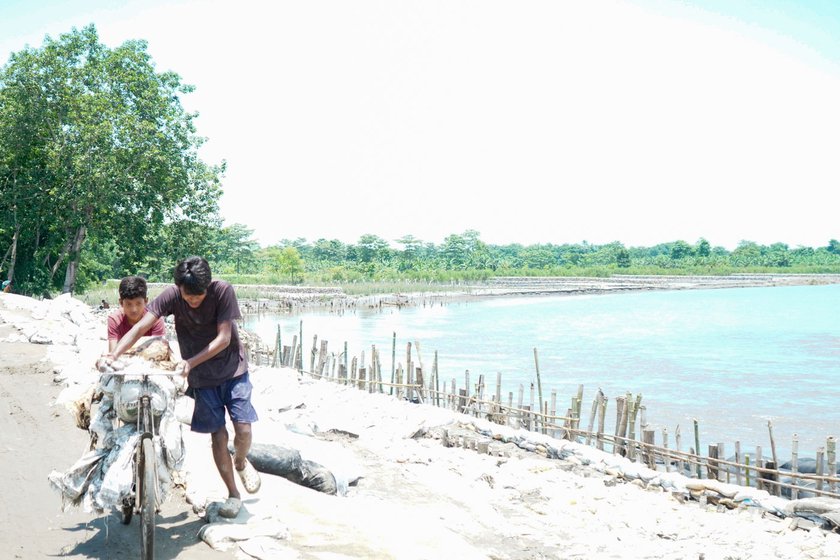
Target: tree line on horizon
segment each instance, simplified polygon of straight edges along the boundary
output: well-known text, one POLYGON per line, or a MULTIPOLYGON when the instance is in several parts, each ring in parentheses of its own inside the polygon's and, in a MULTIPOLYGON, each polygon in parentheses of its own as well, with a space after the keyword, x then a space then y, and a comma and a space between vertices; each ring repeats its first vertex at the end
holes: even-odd
POLYGON ((252 231, 242 224, 238 224, 226 229, 218 254, 211 252, 219 272, 242 283, 272 279, 276 282, 350 282, 380 280, 421 280, 425 281, 482 280, 497 276, 536 275, 558 276, 569 275, 654 274, 720 274, 773 271, 781 272, 840 273, 840 242, 832 239, 823 247, 790 247, 782 242, 766 246, 745 240, 733 251, 713 246, 703 238, 692 244, 680 240, 658 244, 650 247, 627 247, 619 241, 600 245, 581 243, 523 245, 516 243, 498 245, 482 242, 479 231, 469 230, 447 236, 441 244, 426 242, 410 235, 393 240, 393 244, 374 234, 363 234, 356 243, 344 243, 336 239, 319 239, 310 243, 305 238, 287 239, 268 247, 260 247, 252 238, 252 231))
POLYGON ((371 233, 356 241, 289 239, 261 248, 245 224, 223 226, 217 203, 226 164, 206 164, 197 153, 204 140, 195 133, 195 114, 185 111, 180 99, 192 91, 175 72, 158 72, 143 40, 128 41, 113 49, 101 44, 94 25, 44 40, 43 46, 16 51, 0 70, 0 275, 13 281, 13 292, 46 296, 58 292, 79 292, 108 279, 139 273, 154 281, 170 282, 172 269, 177 260, 195 254, 207 257, 216 274, 240 283, 325 283, 391 280, 428 281, 479 280, 502 275, 607 275, 616 273, 724 274, 737 271, 840 272, 840 243, 833 239, 824 247, 789 247, 782 243, 766 246, 744 241, 733 251, 711 246, 704 238, 693 244, 678 240, 649 247, 626 247, 618 241, 606 244, 486 244, 475 229, 449 235, 438 245, 408 235, 389 241, 371 233))

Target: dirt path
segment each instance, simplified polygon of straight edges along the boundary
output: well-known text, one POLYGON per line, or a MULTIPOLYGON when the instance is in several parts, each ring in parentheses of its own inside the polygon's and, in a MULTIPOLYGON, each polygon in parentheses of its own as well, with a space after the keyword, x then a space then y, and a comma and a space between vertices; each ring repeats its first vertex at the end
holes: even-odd
MULTIPOLYGON (((50 407, 49 403, 59 394, 61 387, 53 383, 52 365, 44 360, 47 346, 24 343, 0 342, 0 431, 3 435, 0 447, 0 493, 3 505, 0 509, 0 542, 4 544, 0 557, 27 560, 57 557, 79 559, 115 559, 131 558, 138 555, 139 526, 136 520, 125 527, 115 515, 97 516, 76 509, 62 512, 60 497, 48 484, 47 475, 53 470, 64 470, 80 457, 88 442, 87 433, 76 428, 71 414, 62 406, 50 407)), ((159 518, 156 559, 209 559, 234 558, 234 554, 215 551, 197 538, 197 531, 203 523, 178 495, 166 504, 159 518)), ((8 333, 8 325, 0 325, 0 339, 8 333)))

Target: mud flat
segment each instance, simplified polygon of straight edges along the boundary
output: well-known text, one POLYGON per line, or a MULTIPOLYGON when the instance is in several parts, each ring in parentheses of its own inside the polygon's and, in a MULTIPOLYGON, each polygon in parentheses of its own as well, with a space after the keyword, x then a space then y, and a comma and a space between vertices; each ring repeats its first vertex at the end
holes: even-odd
POLYGON ((371 309, 392 307, 444 305, 448 303, 495 297, 518 296, 604 294, 635 291, 706 289, 840 284, 840 275, 832 274, 738 274, 727 276, 658 276, 628 276, 616 275, 606 278, 582 277, 497 277, 481 283, 459 284, 448 285, 446 291, 429 284, 429 290, 406 293, 385 293, 362 296, 347 295, 340 287, 317 287, 274 285, 236 285, 243 313, 280 312, 292 312, 312 308, 328 309, 337 313, 355 309, 371 309))

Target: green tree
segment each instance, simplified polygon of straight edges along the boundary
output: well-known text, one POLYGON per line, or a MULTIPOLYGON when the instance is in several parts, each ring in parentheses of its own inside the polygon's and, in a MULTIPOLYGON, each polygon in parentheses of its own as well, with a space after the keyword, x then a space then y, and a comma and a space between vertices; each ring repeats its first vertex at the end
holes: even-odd
POLYGON ((629 268, 631 265, 631 260, 629 251, 622 245, 617 250, 615 255, 616 259, 616 265, 620 268, 629 268))
POLYGON ((418 258, 419 260, 423 247, 423 242, 409 234, 395 240, 395 242, 403 246, 403 250, 398 255, 399 260, 397 265, 398 269, 402 271, 416 269, 418 258))
POLYGON ((361 263, 378 263, 387 262, 389 255, 389 246, 387 241, 378 236, 370 234, 364 234, 359 239, 356 246, 357 256, 357 260, 361 263))
POLYGON ((672 260, 679 260, 688 257, 692 256, 694 252, 692 247, 684 241, 678 240, 672 244, 670 255, 672 260))
POLYGON ((733 266, 741 267, 754 266, 760 265, 761 259, 761 249, 755 242, 742 240, 734 251, 730 254, 730 260, 733 266))
POLYGON ((711 255, 711 247, 709 242, 706 239, 702 238, 698 242, 695 250, 695 254, 699 257, 707 257, 711 255))
POLYGON ((239 274, 243 267, 248 267, 256 261, 256 252, 259 248, 259 244, 253 239, 253 230, 242 224, 235 223, 230 226, 221 228, 217 233, 216 253, 215 257, 221 262, 231 265, 235 273, 239 274))
POLYGON ((128 41, 113 50, 100 43, 94 25, 53 38, 47 37, 42 47, 15 52, 0 72, 0 214, 15 233, 0 240, 17 246, 16 266, 23 272, 17 283, 36 290, 55 286, 54 277, 63 271, 62 292, 75 290, 86 239, 115 240, 119 245, 130 243, 148 252, 160 229, 171 220, 184 219, 205 222, 216 215, 222 167, 210 167, 202 162, 196 153, 203 140, 196 135, 192 115, 184 110, 179 99, 191 91, 174 72, 157 73, 144 41, 128 41))
POLYGON ((521 251, 521 258, 524 265, 530 268, 539 269, 547 268, 556 264, 556 258, 555 254, 550 247, 543 245, 531 245, 521 251))
POLYGON ((302 280, 302 276, 304 269, 304 264, 299 252, 295 247, 287 246, 281 250, 278 257, 277 266, 279 272, 289 277, 293 283, 298 283, 302 280))
POLYGON ((341 241, 336 239, 330 240, 322 239, 318 239, 312 248, 312 255, 314 260, 324 265, 333 266, 343 264, 347 256, 347 247, 341 241))

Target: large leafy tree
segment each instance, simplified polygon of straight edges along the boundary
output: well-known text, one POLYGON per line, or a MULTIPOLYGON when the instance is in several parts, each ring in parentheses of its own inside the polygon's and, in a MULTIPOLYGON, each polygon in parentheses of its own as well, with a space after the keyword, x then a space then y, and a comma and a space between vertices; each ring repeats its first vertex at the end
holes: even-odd
POLYGON ((259 249, 259 244, 252 238, 253 230, 242 224, 236 223, 220 229, 217 235, 218 242, 216 259, 221 262, 229 264, 237 274, 252 268, 256 260, 256 253, 259 249))
POLYGON ((196 152, 203 140, 196 135, 194 117, 181 106, 181 96, 192 91, 174 72, 157 72, 144 41, 129 41, 112 49, 100 43, 94 25, 53 38, 47 37, 40 48, 27 48, 13 55, 0 72, 0 197, 0 242, 15 249, 16 281, 31 291, 58 287, 63 272, 62 292, 75 290, 86 239, 95 239, 101 244, 113 239, 128 263, 141 261, 159 244, 166 225, 183 220, 203 224, 216 218, 221 167, 205 165, 196 152))

